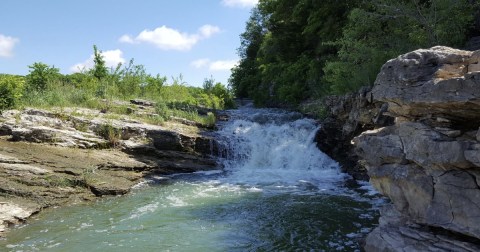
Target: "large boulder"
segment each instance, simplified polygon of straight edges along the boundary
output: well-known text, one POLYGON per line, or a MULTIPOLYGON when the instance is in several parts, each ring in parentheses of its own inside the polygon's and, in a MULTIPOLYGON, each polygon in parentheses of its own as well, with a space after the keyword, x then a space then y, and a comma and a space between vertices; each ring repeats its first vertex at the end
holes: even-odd
POLYGON ((471 120, 480 120, 480 51, 473 52, 458 50, 446 47, 432 47, 434 48, 417 50, 400 56, 387 62, 382 68, 376 80, 372 93, 375 100, 389 103, 389 114, 415 119, 425 117, 434 118, 438 117, 461 122, 467 123, 471 120))
POLYGON ((477 251, 479 247, 471 244, 480 242, 480 135, 480 51, 472 52, 443 47, 434 47, 407 53, 389 61, 384 65, 375 82, 372 92, 373 102, 386 102, 388 106, 387 114, 395 117, 395 125, 364 132, 353 140, 358 154, 370 177, 370 182, 383 194, 391 199, 392 207, 387 211, 383 211, 380 226, 367 237, 366 251, 477 251), (401 222, 387 217, 395 212, 405 221, 401 222))

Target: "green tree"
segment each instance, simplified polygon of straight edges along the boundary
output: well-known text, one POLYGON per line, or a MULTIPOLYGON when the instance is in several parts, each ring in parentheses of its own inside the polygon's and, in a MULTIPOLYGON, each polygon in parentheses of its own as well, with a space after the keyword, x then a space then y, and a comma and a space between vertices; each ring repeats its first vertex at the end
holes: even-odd
POLYGON ((258 8, 253 8, 249 19, 246 24, 246 31, 240 35, 241 40, 241 44, 237 51, 241 59, 238 66, 237 66, 232 69, 232 73, 229 79, 229 85, 233 90, 236 96, 240 98, 249 97, 259 92, 257 90, 261 83, 260 73, 257 62, 257 54, 262 42, 265 31, 263 24, 263 17, 258 8))
POLYGON ((203 91, 208 94, 211 94, 213 89, 215 80, 214 80, 212 76, 209 78, 205 78, 203 84, 203 91))
POLYGON ((107 69, 105 61, 102 56, 101 51, 98 50, 96 45, 93 45, 94 53, 94 60, 93 58, 94 63, 94 67, 92 70, 94 78, 95 77, 99 80, 101 80, 107 77, 108 73, 108 69, 107 69))
POLYGON ((218 82, 211 88, 211 94, 221 99, 223 103, 223 107, 226 109, 230 109, 235 108, 235 103, 234 101, 232 92, 223 85, 222 83, 218 82))
POLYGON ((464 0, 326 0, 321 1, 303 0, 259 0, 258 6, 253 10, 245 28, 245 32, 241 34, 238 52, 240 59, 239 65, 232 69, 229 84, 236 96, 240 98, 247 97, 253 98, 256 105, 295 105, 307 99, 319 97, 333 93, 340 94, 356 90, 361 86, 373 84, 380 67, 386 60, 411 50, 439 45, 462 47, 473 23, 473 15, 478 9, 478 1, 464 0))
POLYGON ((142 91, 147 84, 147 75, 145 67, 142 65, 138 65, 134 64, 134 59, 131 59, 128 64, 115 75, 118 75, 118 79, 115 81, 119 94, 126 98, 141 95, 143 96, 142 91))
POLYGON ((147 97, 157 97, 161 95, 162 89, 167 80, 168 79, 164 76, 160 76, 160 74, 154 75, 156 76, 148 75, 146 78, 146 86, 144 86, 144 91, 147 97))
POLYGON ((229 83, 237 97, 252 97, 257 105, 268 104, 296 104, 311 96, 324 93, 324 87, 322 81, 324 63, 335 56, 339 47, 327 42, 336 40, 342 35, 341 31, 347 20, 346 17, 349 11, 358 4, 359 0, 328 0, 322 1, 300 0, 296 1, 284 0, 260 0, 258 8, 253 11, 246 26, 246 30, 241 36, 241 45, 239 49, 240 63, 232 72, 229 83))
POLYGON ((426 48, 437 45, 442 45, 454 47, 463 47, 469 27, 472 22, 475 8, 466 0, 432 0, 428 1, 422 0, 403 1, 387 0, 375 0, 367 3, 351 11, 348 17, 348 23, 343 31, 343 36, 335 42, 340 48, 337 59, 329 61, 324 67, 325 75, 324 80, 329 86, 331 92, 339 94, 356 90, 361 86, 367 86, 372 85, 382 65, 389 59, 418 48, 426 48))
POLYGON ((26 85, 28 90, 32 90, 42 92, 47 89, 49 83, 56 80, 60 80, 61 74, 59 73, 59 69, 40 62, 36 62, 29 66, 29 73, 26 77, 26 85))

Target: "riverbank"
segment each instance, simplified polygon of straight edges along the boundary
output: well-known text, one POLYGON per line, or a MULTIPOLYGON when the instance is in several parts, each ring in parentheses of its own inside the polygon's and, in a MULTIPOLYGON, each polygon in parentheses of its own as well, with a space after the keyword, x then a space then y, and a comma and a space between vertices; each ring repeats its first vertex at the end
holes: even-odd
MULTIPOLYGON (((195 123, 179 118, 157 125, 142 121, 133 115, 124 115, 97 110, 73 108, 63 108, 44 110, 28 109, 3 111, 0 121, 0 237, 4 235, 8 227, 24 222, 28 217, 46 208, 94 200, 98 197, 127 194, 133 186, 153 175, 216 169, 216 161, 209 156, 215 149, 214 140, 205 134, 208 130, 200 128, 195 123)), ((148 113, 148 104, 130 105, 141 113, 148 113)))

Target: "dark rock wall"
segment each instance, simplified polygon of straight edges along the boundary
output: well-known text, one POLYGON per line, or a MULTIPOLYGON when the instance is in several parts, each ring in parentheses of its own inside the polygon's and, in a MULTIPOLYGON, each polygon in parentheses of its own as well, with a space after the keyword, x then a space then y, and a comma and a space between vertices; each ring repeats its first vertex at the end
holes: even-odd
POLYGON ((365 168, 358 163, 358 157, 351 143, 353 137, 358 136, 361 132, 379 127, 393 124, 393 118, 382 114, 386 109, 386 103, 372 102, 370 88, 364 87, 359 92, 343 96, 332 96, 328 97, 323 101, 324 105, 327 110, 327 117, 322 120, 321 127, 317 133, 316 138, 317 145, 320 150, 339 162, 343 171, 349 173, 354 179, 365 180, 369 180, 365 168))

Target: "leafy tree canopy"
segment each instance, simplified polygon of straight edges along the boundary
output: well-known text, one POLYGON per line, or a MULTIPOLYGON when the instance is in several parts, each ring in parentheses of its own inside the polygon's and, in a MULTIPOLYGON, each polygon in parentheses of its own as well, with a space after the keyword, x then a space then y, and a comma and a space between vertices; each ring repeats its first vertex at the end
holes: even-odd
POLYGON ((476 1, 462 0, 325 0, 321 1, 309 0, 260 0, 258 6, 252 10, 250 18, 246 24, 245 32, 240 35, 240 45, 238 52, 241 59, 239 65, 233 69, 228 83, 238 98, 252 97, 257 105, 295 105, 309 98, 316 98, 331 94, 340 94, 356 90, 361 86, 372 85, 381 66, 386 60, 411 50, 439 45, 462 47, 472 30, 473 19, 478 7, 476 1))

